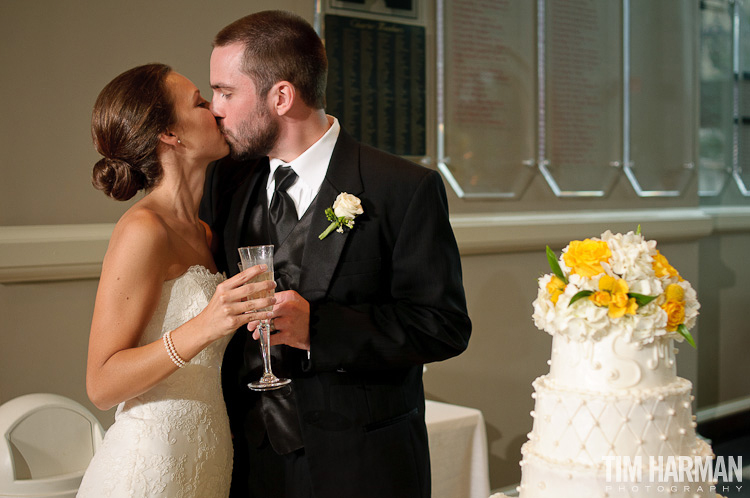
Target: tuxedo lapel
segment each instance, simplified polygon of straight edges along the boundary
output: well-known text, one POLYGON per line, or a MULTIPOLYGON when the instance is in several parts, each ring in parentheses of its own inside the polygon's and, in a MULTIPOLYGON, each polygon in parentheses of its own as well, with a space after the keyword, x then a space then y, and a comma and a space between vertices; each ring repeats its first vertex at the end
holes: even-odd
POLYGON ((343 192, 358 196, 363 192, 360 170, 359 144, 342 129, 333 152, 324 181, 313 205, 313 219, 307 236, 300 280, 300 294, 309 301, 321 299, 326 293, 342 252, 351 230, 345 228, 343 233, 333 232, 321 241, 318 236, 331 224, 324 211, 332 206, 337 196, 343 192))
POLYGON ((234 196, 232 203, 231 213, 236 213, 236 218, 229 220, 228 234, 226 238, 226 252, 230 275, 237 273, 238 269, 237 265, 239 258, 238 248, 247 245, 246 240, 246 223, 250 208, 253 204, 253 200, 257 194, 259 189, 263 187, 260 183, 260 178, 266 178, 266 174, 269 169, 268 160, 266 159, 257 164, 253 172, 237 189, 238 195, 234 196))

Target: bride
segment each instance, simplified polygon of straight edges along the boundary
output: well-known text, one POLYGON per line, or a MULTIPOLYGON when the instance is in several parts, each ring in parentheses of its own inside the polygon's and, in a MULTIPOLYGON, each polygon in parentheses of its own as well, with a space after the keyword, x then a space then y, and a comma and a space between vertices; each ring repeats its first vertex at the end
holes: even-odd
POLYGON ((106 86, 97 99, 92 116, 92 133, 97 151, 105 157, 94 166, 93 185, 114 199, 127 200, 143 188, 147 194, 127 211, 115 226, 104 261, 93 313, 87 365, 87 391, 92 402, 102 410, 118 405, 114 421, 83 478, 78 497, 227 497, 232 465, 232 446, 220 380, 221 357, 233 331, 245 324, 251 329, 269 314, 252 311, 273 304, 274 298, 246 300, 250 296, 275 287, 274 282, 248 283, 265 269, 257 265, 227 280, 217 272, 210 250, 210 232, 197 216, 207 164, 228 154, 228 147, 205 100, 189 80, 162 64, 149 64, 124 72, 106 86))

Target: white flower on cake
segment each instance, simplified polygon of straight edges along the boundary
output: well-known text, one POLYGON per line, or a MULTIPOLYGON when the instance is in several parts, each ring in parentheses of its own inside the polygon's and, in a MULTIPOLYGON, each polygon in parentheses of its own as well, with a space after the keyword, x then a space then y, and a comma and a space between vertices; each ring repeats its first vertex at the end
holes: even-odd
POLYGON ((689 282, 685 281, 656 248, 656 242, 646 240, 638 231, 625 234, 602 233, 601 237, 569 242, 558 259, 548 246, 547 255, 552 272, 539 278, 539 290, 534 305, 533 319, 536 326, 552 335, 558 334, 567 336, 573 340, 598 339, 609 334, 619 334, 631 342, 646 344, 652 342, 656 336, 664 336, 681 341, 685 339, 695 348, 694 340, 688 331, 695 323, 699 307, 696 294, 689 282))

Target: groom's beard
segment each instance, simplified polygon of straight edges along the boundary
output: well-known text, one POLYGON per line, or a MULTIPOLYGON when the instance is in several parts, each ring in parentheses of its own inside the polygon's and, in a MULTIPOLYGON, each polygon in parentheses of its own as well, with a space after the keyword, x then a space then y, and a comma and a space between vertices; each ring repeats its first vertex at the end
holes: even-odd
POLYGON ((222 122, 219 126, 229 145, 231 157, 236 160, 245 160, 267 156, 277 143, 280 132, 279 123, 272 119, 268 109, 260 103, 256 107, 254 115, 241 122, 235 134, 224 127, 222 122))

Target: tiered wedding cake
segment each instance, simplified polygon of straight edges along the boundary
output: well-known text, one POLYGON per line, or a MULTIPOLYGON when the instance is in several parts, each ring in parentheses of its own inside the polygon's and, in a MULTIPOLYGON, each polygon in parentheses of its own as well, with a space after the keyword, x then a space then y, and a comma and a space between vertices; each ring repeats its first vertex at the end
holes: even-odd
POLYGON ((606 232, 599 238, 570 242, 559 260, 548 248, 548 259, 553 272, 540 278, 533 316, 536 326, 553 336, 550 373, 534 380, 533 429, 522 449, 522 480, 519 489, 521 498, 688 497, 716 497, 714 483, 708 479, 689 482, 673 467, 696 460, 705 461, 713 457, 710 446, 696 437, 691 407, 691 382, 676 376, 674 340, 695 343, 687 330, 693 326, 699 309, 695 291, 656 249, 656 244, 633 232, 623 235, 606 232))

